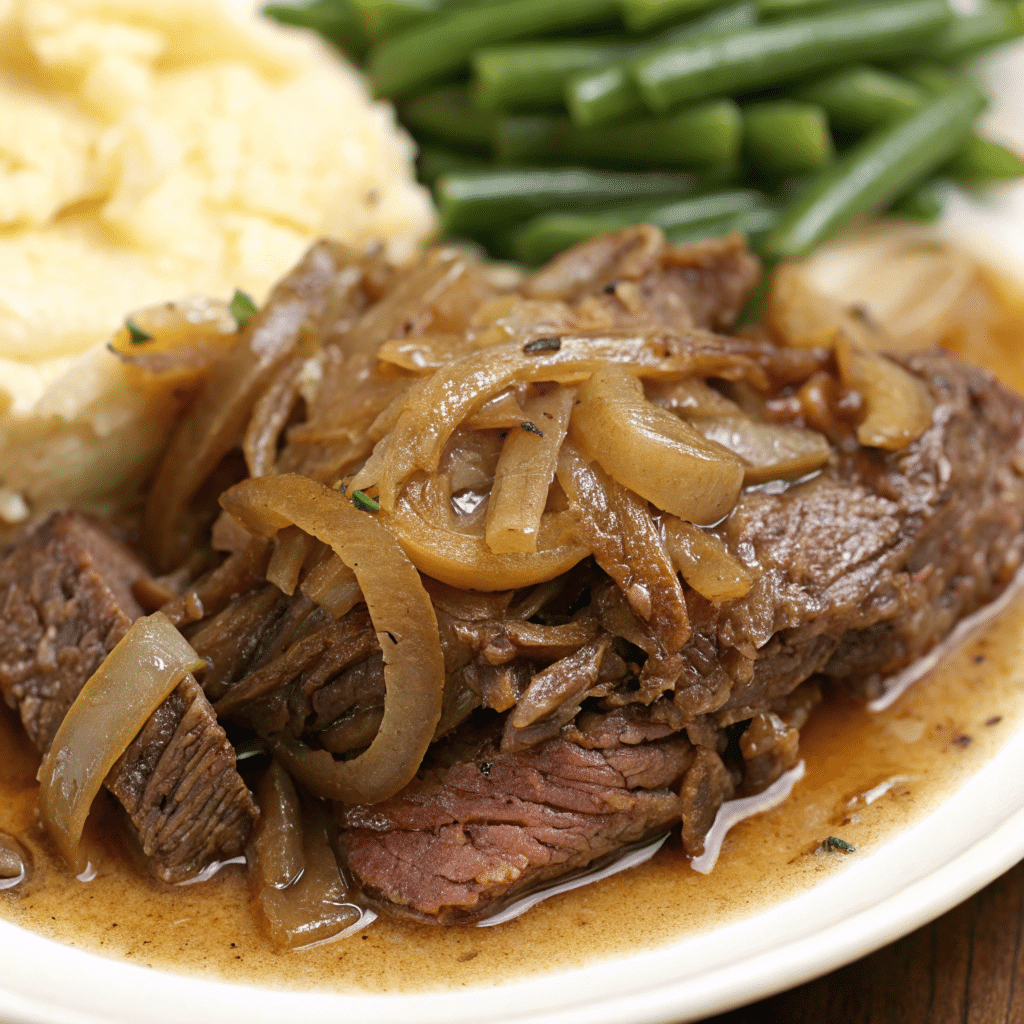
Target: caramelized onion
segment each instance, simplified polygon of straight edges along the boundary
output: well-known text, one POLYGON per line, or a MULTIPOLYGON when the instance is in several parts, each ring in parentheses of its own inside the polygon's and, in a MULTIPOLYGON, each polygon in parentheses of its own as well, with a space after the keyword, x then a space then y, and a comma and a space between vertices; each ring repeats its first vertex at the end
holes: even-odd
POLYGON ((730 553, 721 538, 688 522, 666 515, 662 521, 667 547, 673 562, 689 586, 706 599, 716 604, 743 597, 752 586, 753 578, 748 569, 730 553))
POLYGON ((317 547, 315 540, 306 533, 297 527, 286 527, 280 531, 275 538, 275 546, 267 568, 266 579, 287 595, 291 596, 297 586, 304 564, 317 547))
POLYGON ((612 477, 659 508, 694 523, 709 525, 721 520, 735 505, 745 474, 740 459, 720 445, 706 439, 689 424, 645 399, 640 380, 626 368, 610 365, 597 372, 581 386, 572 421, 572 437, 583 453, 598 462, 612 477))
POLYGON ((274 753, 290 773, 319 797, 351 803, 376 803, 396 793, 414 777, 440 718, 445 670, 434 609, 416 571, 389 530, 371 513, 358 511, 346 497, 310 479, 296 476, 277 476, 244 481, 222 495, 220 504, 255 534, 268 537, 293 524, 325 543, 355 572, 384 654, 386 691, 384 720, 375 740, 363 754, 350 761, 336 762, 328 751, 314 751, 289 737, 274 741, 274 753))
POLYGON ((557 578, 588 556, 591 550, 575 537, 576 515, 571 512, 548 513, 542 517, 536 551, 530 554, 516 553, 496 554, 487 547, 483 537, 458 532, 442 519, 436 507, 428 498, 424 481, 413 479, 398 500, 392 512, 381 511, 380 517, 396 537, 407 556, 423 573, 454 587, 484 591, 499 591, 531 586, 557 578))
POLYGON ((887 340, 872 322, 817 290, 808 280, 805 270, 799 265, 784 265, 777 269, 765 314, 765 322, 774 337, 783 344, 798 348, 833 348, 839 337, 845 337, 864 348, 873 349, 882 347, 887 340))
POLYGON ((695 420, 694 426, 704 437, 721 445, 741 458, 744 465, 744 485, 754 485, 777 479, 790 480, 798 479, 818 470, 827 463, 831 450, 827 439, 818 432, 789 425, 767 423, 741 416, 719 416, 695 420))
POLYGON ((328 556, 315 566, 300 586, 301 592, 337 619, 343 616, 362 600, 362 593, 354 571, 332 552, 328 552, 328 556))
POLYGON ((271 852, 279 839, 264 827, 255 843, 258 888, 254 904, 275 947, 279 950, 299 949, 341 938, 370 923, 376 916, 370 911, 365 911, 349 899, 349 895, 330 844, 323 811, 316 807, 301 820, 297 800, 293 800, 294 787, 287 796, 284 789, 291 784, 286 774, 278 768, 280 789, 270 791, 270 796, 285 796, 281 807, 285 814, 277 822, 289 831, 284 845, 271 852), (283 877, 300 860, 300 872, 284 885, 275 884, 271 879, 283 877), (262 884, 258 880, 265 868, 270 874, 262 884))
POLYGON ((243 335, 217 367, 200 398, 176 431, 149 491, 146 509, 146 533, 154 559, 161 571, 170 571, 183 561, 192 543, 193 526, 188 521, 189 504, 203 483, 242 436, 254 406, 295 348, 300 330, 315 308, 316 300, 337 277, 342 253, 327 243, 317 243, 298 266, 276 289, 265 309, 253 318, 243 335))
POLYGON ((540 524, 557 464, 558 453, 566 435, 570 414, 575 398, 575 389, 558 388, 549 393, 536 396, 526 401, 523 407, 525 418, 507 436, 496 469, 486 515, 486 542, 491 551, 499 554, 515 552, 526 553, 536 552, 540 524))
POLYGON ((252 834, 252 855, 248 858, 258 892, 267 887, 282 889, 295 882, 304 870, 302 817, 298 796, 291 778, 276 761, 272 761, 260 780, 258 795, 260 815, 252 834))
POLYGON ((514 383, 545 382, 579 384, 610 362, 630 364, 636 376, 674 378, 697 374, 712 374, 730 379, 749 378, 764 383, 764 372, 749 355, 750 345, 693 329, 678 337, 661 334, 605 334, 519 340, 471 354, 441 368, 412 386, 397 400, 402 411, 396 416, 390 413, 391 428, 351 484, 361 491, 376 485, 383 509, 392 511, 401 487, 416 469, 434 473, 448 439, 461 423, 496 395, 514 383))
POLYGON ((89 809, 114 763, 129 746, 152 713, 188 674, 206 666, 164 614, 160 612, 137 620, 86 683, 63 720, 39 770, 41 819, 68 865, 77 868, 78 847, 89 809))
POLYGON ((836 347, 836 356, 843 382, 860 393, 864 402, 866 413, 857 430, 857 439, 862 445, 898 451, 920 438, 931 425, 935 404, 923 381, 884 355, 859 349, 843 340, 836 347))

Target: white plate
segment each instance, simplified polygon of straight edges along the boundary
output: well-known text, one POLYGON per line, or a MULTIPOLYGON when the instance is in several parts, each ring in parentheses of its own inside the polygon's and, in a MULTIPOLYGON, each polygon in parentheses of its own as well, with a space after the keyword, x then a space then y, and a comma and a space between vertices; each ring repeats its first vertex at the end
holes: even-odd
MULTIPOLYGON (((502 987, 413 996, 355 996, 283 993, 180 977, 103 959, 65 947, 0 922, 0 1021, 20 1024, 307 1024, 310 1020, 458 1024, 530 1022, 539 1024, 648 1024, 698 1018, 737 1006, 825 973, 890 942, 948 910, 1024 858, 1024 736, 1019 735, 947 801, 916 826, 800 896, 738 922, 654 951, 502 987)), ((1024 186, 997 191, 984 206, 958 201, 949 218, 950 230, 989 237, 1024 266, 1024 186)), ((991 131, 1024 149, 1024 46, 991 61, 988 71, 1001 101, 989 116, 991 131)))

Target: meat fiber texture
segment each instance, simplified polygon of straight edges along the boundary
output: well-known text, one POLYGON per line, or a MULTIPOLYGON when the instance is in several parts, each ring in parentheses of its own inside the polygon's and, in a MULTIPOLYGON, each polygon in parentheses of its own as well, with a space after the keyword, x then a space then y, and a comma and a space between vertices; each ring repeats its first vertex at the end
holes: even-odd
MULTIPOLYGON (((9 706, 18 711, 29 738, 41 753, 48 751, 59 725, 85 683, 141 613, 130 587, 148 573, 132 551, 96 522, 77 512, 55 513, 21 542, 0 566, 0 592, 4 597, 0 621, 0 690, 9 706)), ((186 678, 160 706, 108 774, 104 785, 122 804, 156 875, 169 883, 186 880, 214 862, 241 855, 258 810, 235 767, 235 754, 197 683, 186 678)))
MULTIPOLYGON (((867 698, 884 693, 887 678, 929 651, 962 619, 998 596, 1018 572, 1024 551, 1024 401, 988 375, 940 351, 896 357, 935 405, 930 427, 898 451, 859 446, 849 423, 831 437, 826 463, 808 479, 747 486, 727 518, 701 535, 753 581, 744 596, 712 601, 678 579, 666 555, 663 591, 648 589, 647 565, 630 563, 616 516, 632 516, 660 546, 655 510, 611 480, 602 510, 585 510, 595 553, 550 583, 494 593, 465 591, 423 576, 437 618, 446 674, 441 720, 419 775, 404 791, 375 806, 336 806, 337 848, 363 897, 385 912, 437 923, 475 922, 517 897, 682 823, 682 846, 696 856, 723 801, 761 791, 797 762, 800 729, 823 693, 839 688, 867 698)), ((230 553, 215 570, 189 583, 164 609, 207 663, 201 692, 176 693, 153 717, 107 781, 169 878, 180 868, 170 849, 183 842, 189 866, 237 847, 254 815, 215 717, 268 738, 290 736, 344 757, 366 748, 380 725, 386 696, 383 654, 364 604, 336 617, 296 586, 289 595, 266 579, 270 549, 222 518, 214 528, 214 547, 230 553), (181 767, 192 735, 211 752, 201 786, 181 767), (202 795, 164 817, 157 793, 185 791, 202 795)), ((246 452, 271 472, 298 468, 327 481, 370 455, 365 432, 409 378, 378 374, 371 355, 384 329, 400 340, 459 331, 481 303, 501 303, 518 330, 730 331, 757 276, 756 266, 738 238, 669 250, 656 229, 641 228, 596 240, 504 292, 482 271, 428 258, 405 276, 335 251, 338 271, 308 278, 306 290, 333 296, 322 355, 324 385, 297 405, 297 389, 280 404, 279 432, 298 407, 308 420, 246 452), (397 288, 430 279, 430 292, 391 302, 397 288)), ((138 613, 129 586, 142 567, 92 522, 58 518, 17 545, 0 572, 9 607, 0 634, 0 687, 41 749, 87 676, 138 613), (69 526, 96 535, 86 544, 55 541, 69 526), (51 624, 58 653, 47 647, 51 624)), ((756 359, 766 382, 744 411, 750 417, 792 417, 795 388, 837 372, 829 353, 780 349, 764 339, 710 339, 756 359)), ((297 573, 325 555, 301 546, 297 573)), ((704 387, 715 403, 727 396, 704 387)))

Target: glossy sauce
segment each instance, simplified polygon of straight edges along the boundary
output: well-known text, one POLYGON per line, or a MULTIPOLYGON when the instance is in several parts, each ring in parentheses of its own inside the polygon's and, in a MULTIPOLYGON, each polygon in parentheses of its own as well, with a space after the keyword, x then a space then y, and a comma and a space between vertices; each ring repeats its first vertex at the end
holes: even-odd
MULTIPOLYGON (((741 823, 727 836, 718 865, 709 877, 693 872, 674 838, 648 864, 542 903, 518 919, 494 928, 441 928, 382 919, 354 937, 299 952, 276 954, 257 932, 250 915, 245 869, 230 865, 211 881, 190 886, 169 887, 144 875, 129 849, 113 799, 103 793, 90 819, 84 844, 96 873, 90 882, 78 881, 51 859, 35 818, 37 755, 25 740, 13 714, 0 707, 0 827, 31 846, 33 873, 25 884, 0 894, 0 918, 71 946, 140 965, 221 980, 284 988, 392 992, 493 985, 531 974, 550 973, 668 943, 770 907, 839 872, 927 814, 985 765, 1024 724, 1024 597, 1018 597, 1000 619, 950 657, 888 710, 874 715, 856 703, 832 703, 819 710, 801 732, 801 754, 808 770, 788 801, 774 811, 741 823), (855 846, 857 853, 818 852, 829 835, 855 846)), ((1020 358, 1024 304, 1000 295, 1005 315, 990 331, 986 351, 964 352, 977 362, 1000 367, 1006 382, 1024 389, 1024 367, 1020 358)))

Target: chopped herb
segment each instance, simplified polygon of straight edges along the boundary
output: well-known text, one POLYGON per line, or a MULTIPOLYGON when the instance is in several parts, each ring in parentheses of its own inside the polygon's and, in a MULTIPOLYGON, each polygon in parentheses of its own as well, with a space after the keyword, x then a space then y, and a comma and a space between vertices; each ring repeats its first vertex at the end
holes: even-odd
POLYGON ((230 310, 234 318, 239 332, 244 331, 246 327, 258 310, 254 300, 246 293, 236 288, 230 304, 230 310))
POLYGON ((544 437, 543 431, 530 421, 527 421, 520 424, 521 429, 534 434, 539 437, 544 437))
POLYGON ((153 340, 153 336, 149 333, 140 327, 129 318, 125 322, 125 326, 128 332, 131 344, 136 345, 153 340))
POLYGON ((354 490, 351 494, 352 501, 355 506, 362 511, 380 512, 380 504, 360 490, 354 490))
POLYGON ((540 337, 524 345, 523 350, 524 354, 533 354, 550 351, 559 351, 561 347, 561 339, 556 337, 540 337))
POLYGON ((480 771, 485 777, 489 777, 489 776, 494 765, 490 762, 479 762, 478 767, 480 771))
POLYGON ((838 837, 830 836, 821 844, 826 852, 840 851, 848 854, 856 852, 856 847, 838 837))
POLYGON ((606 284, 603 289, 604 293, 607 294, 612 295, 616 294, 618 283, 617 281, 611 281, 606 284))
POLYGON ((112 343, 108 342, 106 346, 107 350, 119 358, 122 358, 123 354, 112 343))

